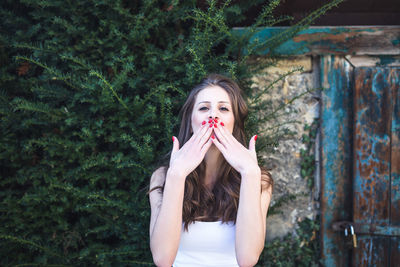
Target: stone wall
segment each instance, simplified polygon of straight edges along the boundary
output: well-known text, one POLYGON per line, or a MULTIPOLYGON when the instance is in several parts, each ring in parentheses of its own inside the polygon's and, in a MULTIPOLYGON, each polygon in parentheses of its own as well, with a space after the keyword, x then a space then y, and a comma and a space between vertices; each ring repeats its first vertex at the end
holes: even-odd
MULTIPOLYGON (((275 204, 277 199, 283 196, 290 194, 296 195, 295 199, 290 201, 278 209, 283 213, 269 216, 267 220, 267 240, 284 236, 290 232, 295 233, 297 223, 305 218, 314 219, 318 212, 318 180, 313 192, 308 188, 306 180, 301 177, 300 172, 300 148, 307 149, 302 142, 303 128, 306 123, 310 125, 319 115, 319 92, 317 90, 294 101, 286 111, 291 112, 290 116, 282 117, 278 119, 277 123, 282 123, 289 120, 295 120, 300 122, 291 124, 288 128, 296 132, 296 135, 291 138, 280 140, 278 145, 275 149, 275 153, 267 153, 260 151, 267 167, 272 168, 271 174, 272 174, 275 184, 271 206, 275 204)), ((307 55, 302 57, 292 57, 279 60, 275 66, 264 69, 261 75, 254 76, 254 80, 260 88, 265 86, 278 79, 279 77, 297 67, 303 67, 303 71, 292 74, 286 77, 274 85, 268 93, 263 95, 263 99, 271 99, 275 103, 286 103, 294 97, 302 93, 319 87, 318 76, 318 66, 313 65, 313 59, 307 55)), ((265 60, 262 58, 257 58, 256 61, 265 60)))

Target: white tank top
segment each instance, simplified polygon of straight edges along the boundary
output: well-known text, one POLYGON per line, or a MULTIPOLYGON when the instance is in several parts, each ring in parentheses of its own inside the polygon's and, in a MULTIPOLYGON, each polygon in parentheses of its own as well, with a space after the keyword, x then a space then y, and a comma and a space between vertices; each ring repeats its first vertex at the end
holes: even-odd
POLYGON ((196 222, 189 224, 188 231, 184 231, 184 227, 182 227, 180 242, 177 254, 172 267, 207 267, 211 266, 226 267, 238 267, 235 251, 235 226, 234 222, 224 223, 220 221, 212 222, 206 222, 196 221, 196 222))

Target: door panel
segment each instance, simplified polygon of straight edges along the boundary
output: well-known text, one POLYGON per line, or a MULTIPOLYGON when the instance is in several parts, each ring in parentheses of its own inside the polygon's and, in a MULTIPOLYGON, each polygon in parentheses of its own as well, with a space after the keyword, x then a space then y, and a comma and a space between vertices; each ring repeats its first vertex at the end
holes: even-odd
POLYGON ((400 225, 400 93, 399 89, 400 85, 400 76, 398 71, 391 76, 391 81, 392 103, 393 107, 392 112, 391 139, 391 159, 393 163, 391 167, 391 221, 393 224, 400 225))
POLYGON ((321 80, 323 87, 330 89, 323 93, 321 138, 323 167, 321 173, 322 183, 321 208, 323 213, 321 222, 323 261, 325 266, 400 266, 400 156, 400 114, 399 110, 400 96, 400 67, 384 66, 362 66, 362 61, 358 61, 356 66, 340 57, 323 57, 321 67, 321 80), (352 248, 350 239, 338 230, 336 222, 351 221, 357 234, 358 248, 352 248), (338 130, 338 137, 334 137, 334 129, 338 130), (343 118, 342 124, 337 123, 338 118, 343 118), (352 100, 352 105, 347 105, 348 99, 352 100), (346 167, 350 161, 350 170, 346 167), (330 158, 334 161, 325 161, 330 158))
MULTIPOLYGON (((391 170, 391 202, 390 219, 392 225, 400 226, 400 78, 399 71, 391 76, 391 85, 393 108, 392 114, 391 137, 391 163, 392 161, 391 170)), ((400 266, 400 236, 396 236, 391 238, 391 267, 400 266)))
MULTIPOLYGON (((392 83, 399 72, 394 68, 370 67, 361 67, 354 70, 354 145, 354 153, 353 202, 353 222, 357 224, 373 225, 386 227, 391 225, 393 212, 392 198, 392 188, 394 177, 392 177, 391 167, 399 166, 392 157, 392 149, 396 142, 392 142, 393 136, 397 135, 392 129, 393 124, 392 119, 397 120, 393 113, 393 103, 399 87, 392 83)), ((359 247, 353 250, 353 266, 390 266, 391 238, 386 236, 375 236, 371 233, 363 236, 359 235, 359 247)))
POLYGON ((389 224, 390 194, 390 165, 391 116, 392 104, 389 84, 387 81, 390 70, 379 68, 356 68, 354 71, 355 80, 354 91, 354 112, 355 116, 354 141, 354 163, 353 168, 354 172, 353 189, 353 221, 357 223, 384 225, 389 224))

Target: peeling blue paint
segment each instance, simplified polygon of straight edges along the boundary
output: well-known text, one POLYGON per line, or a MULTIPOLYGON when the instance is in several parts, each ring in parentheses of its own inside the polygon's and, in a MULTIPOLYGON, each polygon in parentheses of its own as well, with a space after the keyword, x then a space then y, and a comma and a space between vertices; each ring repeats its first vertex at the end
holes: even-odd
POLYGON ((395 46, 396 46, 400 45, 400 39, 394 39, 396 40, 392 40, 392 44, 395 46))
POLYGON ((392 64, 398 62, 398 58, 397 58, 393 56, 379 56, 379 61, 378 65, 381 66, 391 65, 392 64))
MULTIPOLYGON (((246 28, 236 28, 233 30, 234 34, 238 34, 243 36, 248 35, 251 43, 259 48, 256 54, 261 55, 295 55, 316 53, 312 50, 317 47, 319 49, 318 54, 353 54, 354 42, 362 35, 368 33, 378 33, 383 30, 378 27, 372 27, 368 28, 364 27, 311 27, 295 33, 292 28, 286 27, 267 27, 257 29, 253 34, 246 28), (266 48, 272 46, 277 46, 272 50, 266 48), (283 42, 284 39, 288 41, 283 42)), ((386 35, 385 38, 394 38, 387 42, 394 47, 398 47, 400 43, 399 34, 386 35)), ((242 53, 247 54, 246 50, 242 53)))
POLYGON ((323 173, 322 178, 324 182, 321 202, 323 213, 322 227, 324 234, 322 240, 323 258, 324 266, 339 266, 339 259, 345 262, 348 257, 348 250, 338 250, 338 244, 341 240, 341 233, 333 232, 331 228, 332 223, 337 220, 342 220, 351 219, 349 210, 342 207, 349 207, 349 203, 345 203, 350 183, 348 179, 343 179, 343 175, 349 176, 350 172, 350 140, 351 134, 348 126, 350 117, 349 114, 352 96, 349 72, 343 72, 343 69, 350 68, 349 64, 342 59, 331 56, 321 58, 321 77, 322 85, 328 84, 330 88, 324 88, 322 100, 323 104, 321 113, 322 123, 321 127, 322 133, 322 139, 323 173), (338 68, 334 66, 342 65, 338 68))

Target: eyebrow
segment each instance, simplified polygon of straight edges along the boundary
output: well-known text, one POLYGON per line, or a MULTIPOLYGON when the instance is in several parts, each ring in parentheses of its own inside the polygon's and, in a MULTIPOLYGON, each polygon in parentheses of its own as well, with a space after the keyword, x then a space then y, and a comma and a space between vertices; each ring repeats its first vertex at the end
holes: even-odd
MULTIPOLYGON (((196 104, 198 105, 202 103, 212 103, 209 101, 202 101, 198 103, 196 104)), ((231 104, 227 101, 220 101, 217 103, 225 103, 230 105, 231 104)))

